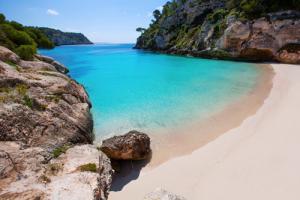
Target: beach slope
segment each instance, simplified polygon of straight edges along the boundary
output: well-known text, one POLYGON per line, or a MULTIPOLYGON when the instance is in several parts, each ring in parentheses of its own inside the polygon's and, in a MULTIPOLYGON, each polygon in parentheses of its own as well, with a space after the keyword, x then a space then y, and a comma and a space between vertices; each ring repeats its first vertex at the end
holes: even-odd
POLYGON ((121 192, 112 192, 109 200, 122 199, 126 199, 137 200, 142 199, 148 193, 159 187, 163 188, 173 193, 183 196, 189 200, 217 200, 221 199, 228 200, 266 199, 279 200, 285 199, 294 200, 300 199, 300 175, 299 171, 300 167, 300 157, 297 155, 300 150, 300 102, 300 70, 299 66, 273 64, 275 75, 273 79, 273 87, 269 96, 256 114, 247 118, 240 126, 229 131, 208 144, 189 155, 173 159, 151 170, 142 173, 138 179, 125 186, 121 192))

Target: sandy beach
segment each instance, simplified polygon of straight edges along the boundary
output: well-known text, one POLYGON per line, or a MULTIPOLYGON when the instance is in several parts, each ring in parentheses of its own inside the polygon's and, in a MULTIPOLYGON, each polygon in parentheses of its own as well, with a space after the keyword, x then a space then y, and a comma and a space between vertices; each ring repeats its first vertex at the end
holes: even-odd
POLYGON ((272 64, 275 74, 273 78, 273 84, 272 88, 264 100, 256 111, 242 120, 242 122, 224 133, 211 138, 212 140, 189 154, 179 157, 173 158, 166 162, 152 169, 143 170, 138 178, 128 184, 119 192, 111 192, 109 200, 129 199, 132 200, 140 200, 148 193, 158 188, 163 188, 171 192, 182 196, 189 200, 213 200, 226 199, 230 200, 251 199, 264 199, 280 200, 284 199, 295 200, 300 199, 300 175, 299 171, 300 167, 300 157, 296 155, 300 150, 300 122, 299 124, 300 98, 299 92, 300 90, 300 66, 280 64, 272 64))

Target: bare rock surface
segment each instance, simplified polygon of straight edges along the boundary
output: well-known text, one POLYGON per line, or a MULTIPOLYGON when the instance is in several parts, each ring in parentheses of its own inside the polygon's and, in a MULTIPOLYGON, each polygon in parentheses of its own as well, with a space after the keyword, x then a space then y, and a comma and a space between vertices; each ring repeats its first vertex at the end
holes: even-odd
POLYGON ((18 63, 20 60, 19 56, 14 53, 8 49, 2 46, 0 46, 0 60, 3 61, 9 61, 13 63, 18 63))
MULTIPOLYGON (((38 155, 33 153, 38 150, 32 150, 26 149, 26 153, 21 152, 22 156, 13 154, 19 146, 13 143, 7 143, 3 149, 9 149, 11 158, 13 161, 13 166, 10 170, 15 170, 16 176, 15 180, 10 182, 7 187, 0 191, 0 199, 33 199, 39 196, 40 199, 54 200, 61 199, 86 200, 94 199, 95 195, 95 191, 100 190, 103 198, 99 198, 99 200, 106 200, 109 193, 113 171, 111 167, 109 158, 94 146, 90 145, 77 145, 67 150, 65 154, 63 154, 57 158, 52 160, 48 163, 43 163, 38 155), (81 170, 80 167, 88 164, 93 164, 97 166, 98 171, 81 170), (28 160, 26 165, 19 159, 26 159, 28 160), (99 185, 99 180, 101 180, 101 185, 99 185), (13 147, 14 151, 9 147, 13 147)), ((5 179, 1 179, 2 183, 5 179)), ((2 164, 2 158, 0 161, 2 164)))
POLYGON ((103 178, 106 188, 99 188, 108 194, 110 183, 104 181, 110 181, 112 172, 109 159, 94 147, 90 145, 75 146, 81 144, 89 144, 93 142, 93 123, 90 111, 91 105, 87 94, 84 88, 65 74, 66 70, 60 69, 56 61, 39 56, 35 61, 23 61, 14 53, 4 47, 0 47, 0 165, 0 199, 94 199, 94 192, 98 187, 98 180, 101 176, 94 168, 90 171, 82 171, 80 166, 90 164, 94 167, 105 169, 107 177, 103 178), (99 166, 99 156, 105 161, 99 166))
POLYGON ((111 138, 104 140, 100 148, 109 158, 116 160, 143 160, 149 158, 149 157, 151 153, 150 142, 150 138, 144 133, 143 133, 136 131, 131 131, 127 133, 127 134, 119 136, 115 136, 111 138))
MULTIPOLYGON (((0 60, 0 65, 2 69, 0 76, 0 122, 2 126, 0 128, 0 141, 18 141, 30 146, 39 146, 50 150, 66 143, 91 143, 93 140, 93 123, 90 111, 91 105, 89 101, 88 96, 83 87, 73 80, 56 70, 53 65, 40 61, 21 61, 16 64, 6 63, 0 60)), ((8 57, 8 61, 13 61, 8 57)))
POLYGON ((95 194, 93 193, 98 189, 107 196, 102 195, 103 198, 98 200, 105 200, 107 199, 110 188, 112 177, 113 172, 111 167, 109 158, 100 151, 97 150, 94 146, 90 145, 84 145, 82 146, 76 146, 70 149, 63 155, 58 159, 53 160, 50 165, 50 169, 48 168, 49 177, 51 177, 51 182, 52 183, 48 184, 46 193, 48 193, 49 199, 55 200, 57 199, 90 200, 94 199, 95 194), (87 164, 96 164, 98 171, 94 172, 84 171, 79 171, 79 167, 87 164), (100 187, 98 180, 102 180, 102 184, 100 187), (53 165, 56 169, 53 172, 53 165), (55 176, 50 175, 54 172, 55 176))
POLYGON ((145 196, 143 200, 186 200, 186 199, 182 197, 171 193, 161 188, 156 189, 154 192, 152 192, 150 193, 145 196))
POLYGON ((60 72, 65 74, 69 72, 68 68, 62 64, 50 57, 37 54, 34 56, 39 60, 45 62, 54 66, 56 70, 60 72))

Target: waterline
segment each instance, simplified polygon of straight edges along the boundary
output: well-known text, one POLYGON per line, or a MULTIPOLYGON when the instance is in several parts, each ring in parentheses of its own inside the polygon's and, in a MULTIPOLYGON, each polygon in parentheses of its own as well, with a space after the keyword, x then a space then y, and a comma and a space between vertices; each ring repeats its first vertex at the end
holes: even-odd
POLYGON ((249 63, 242 63, 171 56, 133 50, 131 45, 109 45, 64 46, 58 47, 53 50, 42 50, 41 53, 53 57, 69 67, 71 76, 85 86, 90 96, 93 107, 92 111, 95 123, 96 140, 100 140, 105 137, 116 134, 121 134, 133 129, 140 130, 149 133, 161 133, 190 123, 195 119, 199 120, 208 118, 213 114, 223 109, 251 91, 255 86, 260 74, 257 66, 249 63))

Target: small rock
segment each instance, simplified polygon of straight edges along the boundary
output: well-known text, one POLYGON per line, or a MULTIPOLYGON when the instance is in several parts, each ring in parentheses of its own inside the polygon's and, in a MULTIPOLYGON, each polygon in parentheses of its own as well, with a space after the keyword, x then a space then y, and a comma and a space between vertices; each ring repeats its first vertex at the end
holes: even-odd
POLYGON ((106 140, 104 140, 100 148, 109 158, 117 160, 143 160, 149 158, 149 157, 151 153, 150 142, 150 138, 146 134, 136 131, 130 131, 130 132, 124 135, 120 136, 115 136, 106 140))
POLYGON ((143 200, 186 200, 186 199, 182 197, 171 193, 161 188, 156 189, 154 192, 152 192, 150 193, 145 196, 143 200))

